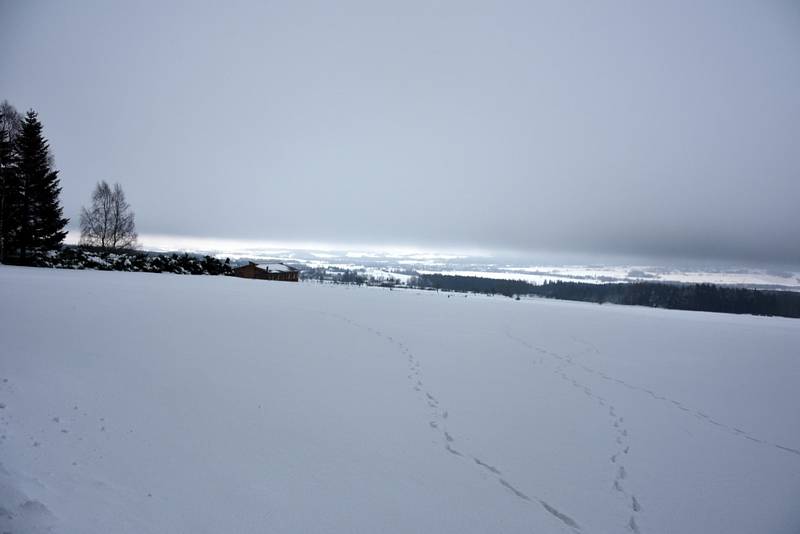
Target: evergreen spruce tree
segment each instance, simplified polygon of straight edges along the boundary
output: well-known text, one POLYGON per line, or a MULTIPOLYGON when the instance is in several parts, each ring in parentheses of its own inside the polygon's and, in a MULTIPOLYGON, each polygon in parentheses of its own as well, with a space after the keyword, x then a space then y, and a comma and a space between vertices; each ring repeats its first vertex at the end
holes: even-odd
POLYGON ((5 261, 8 255, 9 247, 13 246, 14 238, 16 233, 18 216, 16 216, 18 201, 18 189, 16 157, 9 131, 0 123, 0 263, 5 261))
POLYGON ((59 201, 60 187, 57 170, 52 169, 48 143, 42 133, 42 126, 35 111, 31 110, 25 116, 20 134, 16 144, 19 155, 20 207, 20 229, 17 240, 21 256, 24 259, 29 248, 42 248, 47 249, 59 247, 67 233, 64 229, 68 221, 63 215, 63 210, 59 201))
POLYGON ((19 194, 18 159, 15 146, 16 138, 21 130, 22 120, 17 111, 6 100, 0 103, 0 262, 5 262, 14 249, 16 236, 19 228, 19 194))

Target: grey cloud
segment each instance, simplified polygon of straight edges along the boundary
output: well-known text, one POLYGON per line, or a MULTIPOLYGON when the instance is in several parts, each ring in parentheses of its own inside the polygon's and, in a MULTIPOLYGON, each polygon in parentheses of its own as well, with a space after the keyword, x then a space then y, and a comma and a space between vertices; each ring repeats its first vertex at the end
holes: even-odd
POLYGON ((66 212, 75 219, 96 181, 103 179, 122 182, 135 209, 140 232, 242 238, 469 246, 517 250, 739 261, 800 266, 800 146, 800 10, 795 2, 713 1, 587 5, 556 3, 418 3, 377 6, 371 3, 144 3, 68 2, 3 3, 1 95, 21 109, 36 107, 45 125, 62 175, 66 212))

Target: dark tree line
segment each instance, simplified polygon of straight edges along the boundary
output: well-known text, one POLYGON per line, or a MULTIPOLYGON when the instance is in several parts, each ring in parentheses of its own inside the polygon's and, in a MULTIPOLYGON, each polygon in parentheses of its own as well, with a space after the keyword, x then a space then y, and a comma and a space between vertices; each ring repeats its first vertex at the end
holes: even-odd
POLYGON ((425 289, 439 289, 449 291, 456 291, 489 294, 497 294, 509 296, 532 294, 536 286, 523 281, 463 276, 456 276, 437 274, 420 274, 409 281, 409 286, 425 289))
POLYGON ((30 253, 36 250, 48 250, 60 247, 67 233, 65 229, 68 219, 64 218, 59 198, 61 190, 58 173, 53 167, 49 144, 43 134, 43 128, 36 112, 30 109, 23 118, 7 101, 0 104, 0 263, 12 260, 25 263, 30 253))
POLYGON ((800 318, 800 293, 785 291, 775 291, 757 290, 719 286, 711 284, 677 284, 650 282, 603 284, 558 281, 537 285, 518 280, 500 280, 484 278, 435 274, 418 275, 409 285, 414 287, 504 295, 509 297, 525 295, 576 301, 657 307, 673 309, 741 314, 768 315, 800 318))

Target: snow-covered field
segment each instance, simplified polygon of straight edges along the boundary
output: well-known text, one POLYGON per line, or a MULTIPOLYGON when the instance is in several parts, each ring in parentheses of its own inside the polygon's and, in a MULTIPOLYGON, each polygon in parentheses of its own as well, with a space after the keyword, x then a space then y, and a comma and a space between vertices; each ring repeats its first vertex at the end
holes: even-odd
POLYGON ((51 530, 64 533, 375 532, 798 533, 800 522, 800 320, 736 316, 541 300, 521 300, 301 283, 295 284, 226 278, 0 267, 0 532, 24 533, 51 530))

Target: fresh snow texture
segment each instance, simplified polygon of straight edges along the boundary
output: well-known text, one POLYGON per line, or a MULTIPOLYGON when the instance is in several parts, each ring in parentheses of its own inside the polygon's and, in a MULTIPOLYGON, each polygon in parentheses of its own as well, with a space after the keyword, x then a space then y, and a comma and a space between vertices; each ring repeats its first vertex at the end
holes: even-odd
POLYGON ((0 267, 0 532, 115 533, 330 532, 531 533, 797 533, 800 522, 800 320, 737 316, 530 299, 526 300, 304 283, 298 284, 217 277, 0 267))

